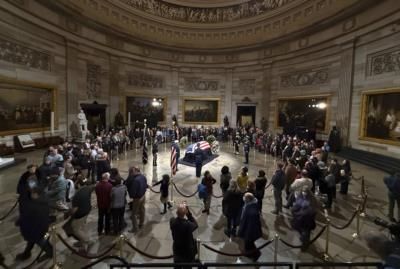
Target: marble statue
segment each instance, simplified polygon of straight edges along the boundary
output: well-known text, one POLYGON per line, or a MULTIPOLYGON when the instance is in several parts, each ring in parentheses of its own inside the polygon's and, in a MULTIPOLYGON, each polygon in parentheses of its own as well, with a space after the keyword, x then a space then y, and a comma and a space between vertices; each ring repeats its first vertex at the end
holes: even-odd
POLYGON ((78 113, 79 126, 81 127, 80 131, 85 132, 89 129, 87 129, 87 124, 88 122, 86 118, 86 116, 83 110, 80 110, 80 113, 78 113))

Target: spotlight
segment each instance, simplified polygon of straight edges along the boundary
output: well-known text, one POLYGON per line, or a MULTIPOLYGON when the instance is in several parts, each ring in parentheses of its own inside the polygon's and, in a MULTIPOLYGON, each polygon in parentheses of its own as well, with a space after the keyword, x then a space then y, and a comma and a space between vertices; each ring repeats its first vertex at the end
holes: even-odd
POLYGON ((323 102, 320 103, 316 106, 320 109, 325 109, 327 106, 327 104, 323 102))

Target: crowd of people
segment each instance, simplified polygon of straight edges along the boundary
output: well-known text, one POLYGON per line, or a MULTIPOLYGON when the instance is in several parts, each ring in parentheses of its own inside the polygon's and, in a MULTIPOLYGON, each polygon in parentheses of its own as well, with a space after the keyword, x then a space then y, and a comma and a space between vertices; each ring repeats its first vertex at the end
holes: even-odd
MULTIPOLYGON (((121 150, 128 150, 132 144, 142 143, 136 139, 143 139, 143 129, 132 132, 115 131, 90 139, 80 145, 65 143, 48 149, 40 166, 30 165, 20 178, 17 189, 19 196, 19 218, 17 223, 27 244, 24 252, 17 255, 16 260, 24 260, 29 258, 34 244, 38 245, 46 252, 42 259, 52 258, 52 245, 43 238, 51 223, 56 221, 56 217, 61 211, 68 220, 63 226, 65 233, 78 241, 74 244, 82 253, 86 253, 91 243, 86 222, 92 208, 91 201, 92 192, 96 193, 98 213, 97 235, 118 235, 129 225, 125 218, 126 207, 130 209, 131 233, 135 234, 142 228, 145 222, 146 191, 149 187, 160 186, 161 214, 165 214, 172 206, 169 200, 170 177, 164 174, 161 180, 149 186, 146 177, 137 166, 130 167, 128 177, 124 180, 116 168, 111 168, 112 149, 118 146, 121 150), (108 139, 114 143, 108 148, 108 139)), ((304 249, 307 248, 311 232, 316 226, 315 220, 321 200, 324 207, 329 210, 334 204, 336 196, 336 186, 340 184, 340 194, 346 196, 352 173, 350 163, 347 159, 340 163, 335 159, 329 159, 329 145, 325 142, 319 149, 314 141, 286 135, 273 136, 257 128, 243 128, 227 132, 227 128, 187 128, 179 130, 179 134, 188 136, 190 141, 196 141, 211 134, 222 140, 231 141, 236 149, 240 143, 276 157, 276 169, 269 183, 273 191, 274 207, 271 213, 278 215, 285 209, 290 210, 292 228, 298 232, 304 249)), ((268 181, 265 170, 259 170, 256 179, 250 179, 247 165, 242 167, 236 177, 228 166, 222 166, 219 183, 222 194, 222 211, 227 220, 224 232, 228 237, 239 237, 243 239, 243 254, 255 261, 261 256, 254 243, 262 236, 261 219, 263 214, 262 207, 268 181)), ((174 262, 187 262, 194 261, 196 249, 192 233, 198 226, 187 204, 177 204, 177 217, 170 220, 170 227, 172 232, 174 257, 174 262)), ((202 213, 209 214, 214 185, 217 181, 209 171, 205 171, 198 187, 199 197, 205 203, 202 213)), ((168 141, 168 136, 164 136, 162 129, 155 129, 147 134, 155 141, 168 141)))

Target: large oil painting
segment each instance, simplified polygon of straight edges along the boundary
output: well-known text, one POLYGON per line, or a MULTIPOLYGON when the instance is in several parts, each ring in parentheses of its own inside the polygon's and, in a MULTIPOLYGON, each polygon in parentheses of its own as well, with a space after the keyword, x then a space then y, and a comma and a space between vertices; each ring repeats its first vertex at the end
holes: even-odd
POLYGON ((190 124, 219 124, 219 99, 215 98, 185 98, 183 101, 184 122, 190 124))
POLYGON ((143 122, 146 118, 148 126, 152 128, 157 126, 161 122, 165 122, 165 114, 167 103, 166 98, 162 97, 154 96, 126 96, 126 119, 128 119, 128 113, 130 112, 131 118, 131 122, 133 125, 136 121, 143 122))
POLYGON ((396 88, 394 89, 389 89, 363 92, 362 97, 361 121, 360 128, 360 139, 370 140, 382 143, 400 145, 400 88, 396 88))
POLYGON ((284 98, 278 99, 276 126, 282 128, 290 133, 290 130, 305 129, 322 132, 327 132, 327 122, 329 107, 329 100, 328 96, 304 97, 284 98))
POLYGON ((24 83, 16 81, 0 81, 0 135, 19 134, 27 133, 31 132, 49 130, 51 126, 51 112, 54 111, 55 105, 55 89, 49 86, 45 86, 37 84, 24 83))

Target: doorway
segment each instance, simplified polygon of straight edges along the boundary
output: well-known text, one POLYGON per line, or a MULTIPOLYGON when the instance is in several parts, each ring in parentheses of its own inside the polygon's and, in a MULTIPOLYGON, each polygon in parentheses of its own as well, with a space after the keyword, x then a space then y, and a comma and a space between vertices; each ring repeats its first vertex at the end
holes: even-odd
POLYGON ((242 106, 238 105, 237 108, 237 115, 236 113, 237 118, 237 122, 238 126, 247 126, 255 124, 256 114, 256 107, 255 105, 251 106, 242 106))
POLYGON ((103 130, 106 128, 106 109, 107 105, 103 104, 99 104, 96 102, 92 103, 94 104, 83 103, 80 105, 85 114, 88 121, 88 130, 93 134, 97 134, 98 131, 103 130))

